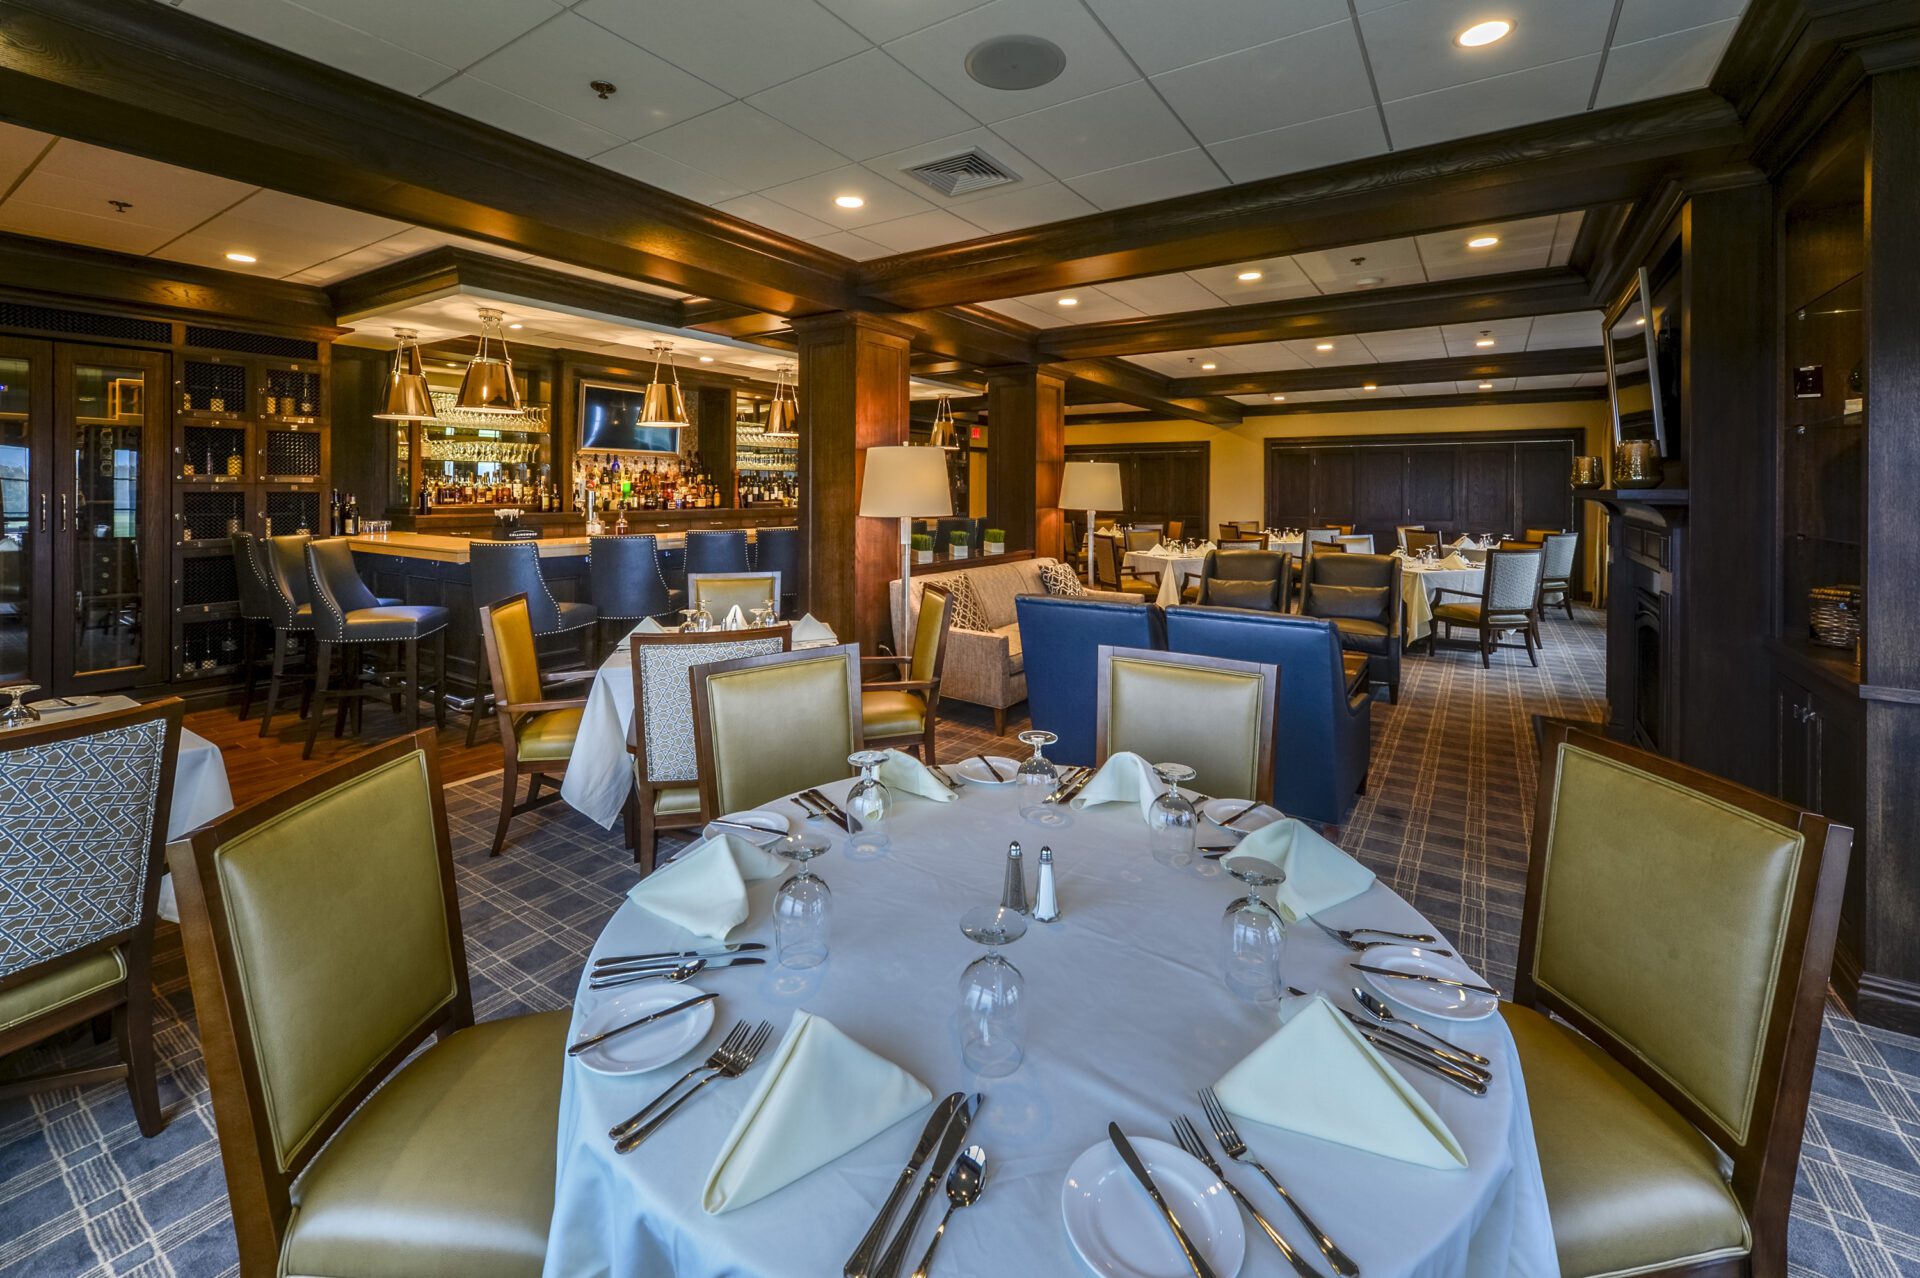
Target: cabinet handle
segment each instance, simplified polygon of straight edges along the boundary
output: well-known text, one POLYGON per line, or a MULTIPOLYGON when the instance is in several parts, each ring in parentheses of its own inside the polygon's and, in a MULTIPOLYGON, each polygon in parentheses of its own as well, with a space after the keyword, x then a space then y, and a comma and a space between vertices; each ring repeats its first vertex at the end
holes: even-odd
POLYGON ((45 535, 49 530, 49 495, 43 490, 40 496, 40 532, 45 535))
POLYGON ((60 495, 59 500, 58 530, 64 533, 68 530, 68 494, 63 491, 60 495))

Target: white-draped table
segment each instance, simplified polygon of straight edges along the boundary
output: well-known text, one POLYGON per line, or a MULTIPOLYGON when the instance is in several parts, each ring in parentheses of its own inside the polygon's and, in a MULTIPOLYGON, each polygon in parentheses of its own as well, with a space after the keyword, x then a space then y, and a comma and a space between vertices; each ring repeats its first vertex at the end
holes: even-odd
MULTIPOLYGON (((630 1156, 615 1155, 606 1132, 712 1049, 735 1019, 770 1020, 783 1032, 797 1008, 823 1017, 941 1094, 980 1089, 987 1099, 968 1136, 990 1155, 985 1194, 956 1217, 941 1244, 936 1274, 1064 1277, 1085 1272, 1063 1232, 1060 1190, 1069 1165, 1116 1121, 1130 1134, 1166 1140, 1174 1114, 1199 1115, 1195 1090, 1211 1084, 1278 1028, 1276 1012, 1235 999, 1219 977, 1214 950, 1234 880, 1168 869, 1151 860, 1139 808, 1122 803, 1070 814, 1072 824, 1046 830, 1022 818, 1023 795, 1011 788, 967 788, 953 804, 896 796, 888 854, 851 860, 838 830, 813 822, 836 846, 811 864, 833 892, 831 958, 808 973, 767 966, 704 974, 688 984, 721 995, 711 1032, 686 1057, 646 1074, 612 1079, 567 1060, 559 1120, 557 1193, 545 1270, 547 1278, 639 1278, 665 1274, 767 1278, 838 1274, 904 1165, 927 1112, 923 1109, 817 1171, 750 1205, 713 1217, 700 1206, 704 1179, 757 1080, 754 1074, 708 1087, 630 1156), (957 926, 966 909, 999 900, 1007 840, 1054 848, 1064 915, 1002 951, 1024 973, 1031 1014, 1025 1062, 1007 1078, 977 1079, 962 1066, 957 1039, 957 985, 962 969, 982 952, 957 926)), ((1499 1016, 1446 1031, 1495 1063, 1490 1093, 1477 1099, 1417 1070, 1404 1071, 1465 1147, 1470 1166, 1443 1172, 1244 1121, 1241 1134, 1370 1278, 1556 1274, 1557 1269, 1524 1088, 1511 1038, 1499 1016)), ((1350 1006, 1351 955, 1306 923, 1289 929, 1283 976, 1350 1006)), ((594 953, 635 953, 708 943, 627 902, 610 919, 594 953)), ((1324 914, 1328 921, 1416 931, 1433 927, 1390 889, 1379 884, 1324 914)), ((775 941, 769 912, 778 878, 750 884, 751 915, 730 939, 775 941)), ((1288 1238, 1301 1242, 1299 1226, 1254 1172, 1240 1168, 1236 1180, 1288 1238)), ((1247 1278, 1291 1274, 1275 1248, 1247 1221, 1247 1278)), ((824 787, 839 800, 848 783, 824 787)))
POLYGON ((1410 559, 1402 559, 1402 603, 1404 618, 1403 643, 1409 646, 1430 633, 1433 623, 1433 602, 1436 592, 1442 589, 1478 596, 1484 593, 1485 570, 1481 568, 1443 568, 1424 565, 1410 559))
MULTIPOLYGON (((1160 587, 1156 602, 1163 606, 1172 606, 1182 602, 1182 591, 1188 578, 1198 579, 1207 553, 1216 547, 1210 542, 1204 547, 1190 551, 1172 551, 1163 546, 1126 553, 1126 569, 1138 576, 1158 576, 1160 587)), ((1268 537, 1266 549, 1300 555, 1303 544, 1299 538, 1268 537)))

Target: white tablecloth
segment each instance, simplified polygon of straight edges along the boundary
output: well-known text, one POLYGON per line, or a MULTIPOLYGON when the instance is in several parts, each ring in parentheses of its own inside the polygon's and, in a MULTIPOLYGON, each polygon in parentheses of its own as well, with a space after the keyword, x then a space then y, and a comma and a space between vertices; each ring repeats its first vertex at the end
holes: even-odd
MULTIPOLYGON (((1173 1114, 1199 1115, 1195 1096, 1278 1028, 1274 1013, 1237 1000, 1224 988, 1213 957, 1223 911, 1237 884, 1161 867, 1150 858, 1138 809, 1122 804, 1071 814, 1072 826, 1045 830, 1021 818, 1021 796, 1012 789, 968 789, 955 805, 896 797, 890 854, 851 861, 836 829, 834 850, 812 864, 833 891, 832 958, 807 974, 769 966, 708 974, 690 984, 722 995, 708 1039, 679 1061, 638 1077, 608 1078, 566 1061, 560 1113, 556 1202, 544 1272, 548 1278, 647 1278, 667 1274, 761 1278, 837 1275, 900 1171, 926 1115, 922 1110, 832 1163, 753 1204, 714 1218, 699 1206, 704 1176, 758 1078, 711 1085, 631 1156, 616 1156, 605 1133, 716 1045, 735 1019, 768 1019, 784 1031, 796 1007, 820 1015, 917 1076, 935 1095, 980 1089, 988 1098, 970 1133, 991 1155, 985 1195, 946 1231, 937 1273, 1056 1278, 1085 1273, 1063 1232, 1060 1197, 1067 1166, 1115 1121, 1131 1134, 1167 1140, 1173 1114), (1055 849, 1064 915, 1004 951, 1025 975, 1032 1010, 1026 1060, 1010 1077, 978 1080, 961 1064, 955 1027, 959 974, 981 952, 958 931, 964 910, 999 899, 1007 840, 1055 849)), ((1498 1016, 1448 1033, 1496 1062, 1491 1092, 1477 1099, 1417 1070, 1407 1075, 1457 1135, 1471 1162, 1466 1170, 1438 1171, 1247 1123, 1242 1135, 1370 1278, 1555 1275, 1557 1267, 1522 1077, 1505 1023, 1498 1016)), ((1307 925, 1290 928, 1284 978, 1350 1002, 1350 954, 1307 925)), ((595 954, 689 946, 696 938, 627 903, 608 922, 595 954)), ((1381 885, 1327 913, 1328 921, 1415 930, 1432 925, 1381 885)), ((1247 1278, 1291 1275, 1276 1249, 1247 1221, 1247 1278)), ((752 915, 733 938, 772 941, 772 879, 751 885, 752 915)), ((1235 1180, 1296 1244, 1302 1232, 1256 1174, 1242 1169, 1235 1180)), ((910 1264, 932 1228, 924 1221, 910 1264)))
POLYGON ((1205 551, 1175 553, 1156 548, 1148 550, 1127 552, 1125 562, 1127 571, 1141 577, 1158 577, 1160 586, 1156 602, 1164 606, 1179 604, 1184 581, 1190 576, 1197 579, 1205 559, 1205 551))
POLYGON ((1432 628, 1432 610, 1434 593, 1442 589, 1465 592, 1475 596, 1483 594, 1485 574, 1483 569, 1447 569, 1423 567, 1409 560, 1403 560, 1402 600, 1404 619, 1403 642, 1408 645, 1427 636, 1432 628))
MULTIPOLYGON (((563 800, 605 828, 612 828, 632 790, 632 763, 626 747, 633 709, 630 633, 622 638, 596 672, 560 789, 563 800)), ((835 638, 795 643, 795 649, 832 645, 835 638)))

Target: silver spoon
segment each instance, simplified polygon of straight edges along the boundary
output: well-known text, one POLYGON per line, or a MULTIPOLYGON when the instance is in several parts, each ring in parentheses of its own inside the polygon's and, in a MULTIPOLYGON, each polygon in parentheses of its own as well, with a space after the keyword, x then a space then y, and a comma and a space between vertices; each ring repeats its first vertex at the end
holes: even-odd
POLYGON ((593 977, 588 984, 590 989, 598 990, 635 983, 649 979, 662 979, 676 983, 683 982, 712 965, 718 970, 739 966, 762 965, 766 960, 756 957, 734 958, 715 967, 712 959, 696 958, 669 968, 615 971, 593 977))
POLYGON ((1387 1024, 1399 1024, 1416 1031, 1449 1050, 1484 1066, 1492 1064, 1488 1058, 1456 1045, 1415 1022, 1394 1012, 1387 1003, 1359 987, 1351 987, 1353 993, 1362 1007, 1380 1021, 1387 1024))
POLYGON ((983 1146, 971 1145, 958 1155, 948 1177, 946 1188, 950 1204, 911 1278, 927 1278, 935 1251, 955 1210, 972 1205, 979 1197, 984 1185, 987 1156, 983 1146))

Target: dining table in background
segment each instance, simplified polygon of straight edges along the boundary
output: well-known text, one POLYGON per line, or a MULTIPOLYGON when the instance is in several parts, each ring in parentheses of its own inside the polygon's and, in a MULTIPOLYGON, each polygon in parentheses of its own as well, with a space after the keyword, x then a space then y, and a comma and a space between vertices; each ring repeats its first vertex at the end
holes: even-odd
POLYGON ((1485 570, 1481 567, 1449 568, 1423 564, 1413 558, 1402 558, 1402 574, 1403 643, 1408 646, 1428 635, 1433 627, 1433 603, 1436 592, 1443 589, 1477 597, 1484 593, 1485 570))
MULTIPOLYGON (((630 1154, 617 1154, 607 1133, 712 1050, 733 1023, 769 1021, 783 1035, 797 1010, 813 1013, 922 1081, 933 1094, 982 1091, 986 1100, 966 1137, 989 1154, 985 1193, 945 1231, 934 1275, 1069 1275, 1085 1273, 1062 1226, 1062 1187, 1070 1165, 1116 1122, 1130 1137, 1170 1141, 1169 1121, 1183 1113, 1205 1126, 1197 1095, 1279 1029, 1276 1009, 1240 1000, 1226 990, 1215 955, 1225 907, 1245 890, 1229 877, 1168 868, 1152 860, 1138 806, 1125 802, 1078 811, 1036 804, 1034 787, 964 786, 953 804, 895 793, 884 854, 857 860, 845 836, 822 820, 806 824, 834 845, 808 867, 829 885, 834 908, 828 961, 804 972, 768 965, 700 974, 677 989, 720 995, 710 1032, 681 1058, 640 1075, 607 1076, 566 1060, 559 1119, 556 1194, 545 1268, 546 1278, 637 1278, 670 1272, 756 1278, 838 1274, 905 1165, 927 1112, 924 1107, 811 1174, 718 1217, 702 1209, 703 1184, 727 1135, 760 1081, 754 1072, 706 1090, 630 1154), (1005 1078, 978 1078, 962 1064, 956 1026, 959 973, 983 952, 960 933, 962 914, 1000 899, 1009 839, 1052 849, 1062 915, 1000 950, 1024 975, 1030 1016, 1024 1063, 1005 1078)), ((1239 1132, 1368 1278, 1551 1274, 1557 1266, 1525 1090, 1512 1038, 1499 1015, 1443 1026, 1449 1039, 1492 1060, 1489 1094, 1477 1098, 1419 1070, 1401 1071, 1458 1138, 1469 1165, 1441 1171, 1243 1120, 1239 1132)), ((1355 955, 1305 923, 1288 928, 1282 978, 1351 1009, 1355 955)), ((713 945, 626 901, 613 914, 593 949, 595 957, 713 945)), ((1438 931, 1388 886, 1380 883, 1322 914, 1331 925, 1438 931)), ((1252 1169, 1227 1163, 1228 1173, 1296 1246, 1307 1242, 1296 1221, 1252 1169)), ((748 884, 749 915, 728 940, 775 942, 770 913, 779 875, 748 884)), ((1248 1222, 1244 1278, 1291 1275, 1278 1250, 1248 1222)), ((572 1034, 599 998, 582 983, 572 1034)), ((800 808, 783 799, 766 806, 801 823, 800 808)), ((923 1226, 908 1253, 909 1266, 932 1230, 923 1226)), ((840 803, 851 781, 820 787, 840 803)))

